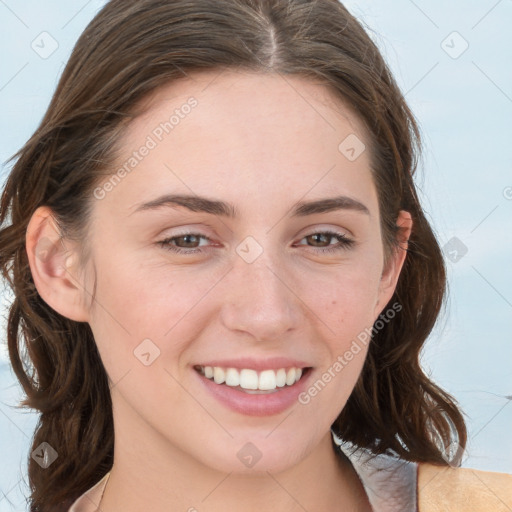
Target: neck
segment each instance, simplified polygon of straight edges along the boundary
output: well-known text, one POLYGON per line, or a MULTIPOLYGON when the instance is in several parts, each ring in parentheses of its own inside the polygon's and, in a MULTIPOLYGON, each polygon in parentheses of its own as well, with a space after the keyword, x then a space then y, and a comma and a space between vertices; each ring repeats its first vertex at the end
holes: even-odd
MULTIPOLYGON (((369 512, 371 508, 360 480, 351 463, 338 449, 334 450, 330 431, 325 434, 315 448, 297 462, 280 471, 267 470, 260 464, 261 469, 257 470, 258 464, 249 472, 219 471, 203 463, 157 434, 143 421, 130 430, 116 429, 114 457, 114 463, 99 508, 103 512, 133 512, 146 509, 156 512, 207 510, 211 512, 243 509, 247 512, 260 512, 264 510, 278 510, 284 512, 303 512, 307 510, 350 510, 360 512, 369 512)), ((130 424, 125 421, 119 425, 130 424)), ((205 441, 197 441, 205 445, 205 441)))

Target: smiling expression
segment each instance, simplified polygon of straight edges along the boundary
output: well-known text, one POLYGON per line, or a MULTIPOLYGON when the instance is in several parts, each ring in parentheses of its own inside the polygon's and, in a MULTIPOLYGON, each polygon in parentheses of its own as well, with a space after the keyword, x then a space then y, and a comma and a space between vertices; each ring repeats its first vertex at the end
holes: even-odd
POLYGON ((176 447, 205 464, 224 471, 241 470, 236 454, 244 443, 252 441, 265 456, 263 469, 281 469, 314 448, 343 408, 361 372, 367 347, 361 350, 307 406, 296 401, 296 394, 321 376, 365 328, 370 328, 392 295, 393 285, 382 286, 383 256, 377 193, 371 175, 369 147, 361 152, 365 134, 359 119, 323 86, 298 77, 216 71, 197 74, 159 89, 148 101, 148 111, 131 122, 122 141, 118 167, 130 162, 115 185, 102 186, 102 196, 96 194, 89 232, 96 277, 96 300, 91 305, 88 319, 111 383, 117 439, 129 438, 135 429, 169 447, 176 447), (295 386, 277 386, 272 394, 248 394, 202 376, 198 367, 209 365, 251 370, 307 368, 295 386), (348 158, 343 141, 357 141, 358 158, 348 158), (194 97, 194 108, 183 108, 194 97), (291 398, 281 398, 297 386, 291 398), (175 112, 173 128, 168 122, 175 112))

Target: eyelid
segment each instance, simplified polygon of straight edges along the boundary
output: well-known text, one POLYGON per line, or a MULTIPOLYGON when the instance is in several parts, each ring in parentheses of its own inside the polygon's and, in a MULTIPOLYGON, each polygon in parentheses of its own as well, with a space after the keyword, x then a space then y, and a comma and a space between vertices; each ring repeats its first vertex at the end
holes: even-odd
POLYGON ((354 234, 348 229, 337 226, 326 224, 321 225, 315 224, 315 225, 305 228, 306 234, 301 236, 310 236, 310 235, 322 232, 332 232, 330 233, 336 232, 337 234, 344 235, 350 238, 355 238, 354 234))
MULTIPOLYGON (((344 236, 355 241, 355 237, 351 231, 345 228, 322 226, 316 226, 306 230, 305 234, 299 235, 299 241, 306 237, 316 234, 325 233, 331 233, 329 234, 344 236)), ((160 238, 170 239, 172 238, 176 238, 188 235, 193 235, 207 239, 211 242, 213 241, 213 237, 205 233, 202 228, 198 228, 197 231, 192 228, 184 228, 184 230, 169 234, 170 235, 160 235, 160 238)), ((209 226, 206 227, 213 229, 209 226)))
MULTIPOLYGON (((308 233, 304 235, 301 235, 302 237, 321 232, 330 231, 336 231, 346 235, 346 236, 355 238, 354 234, 349 228, 338 226, 334 226, 331 224, 320 224, 316 223, 302 229, 308 233)), ((208 231, 215 231, 215 227, 207 223, 200 223, 197 228, 193 225, 187 225, 184 227, 182 232, 173 233, 168 236, 169 237, 181 236, 189 234, 200 235, 211 238, 205 231, 205 226, 208 231)), ((179 230, 181 226, 177 226, 174 228, 170 228, 179 230)), ((159 235, 163 237, 167 235, 159 235)))

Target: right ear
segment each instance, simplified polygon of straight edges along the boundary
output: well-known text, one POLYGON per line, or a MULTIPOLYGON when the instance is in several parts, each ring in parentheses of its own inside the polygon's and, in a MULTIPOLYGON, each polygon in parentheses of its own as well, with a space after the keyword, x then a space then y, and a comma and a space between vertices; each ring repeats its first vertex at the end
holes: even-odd
POLYGON ((27 227, 26 236, 26 249, 30 267, 35 286, 42 299, 53 309, 63 316, 75 321, 84 322, 90 320, 84 299, 85 293, 84 287, 73 275, 80 275, 77 271, 78 253, 62 236, 49 207, 41 206, 34 212, 27 227))

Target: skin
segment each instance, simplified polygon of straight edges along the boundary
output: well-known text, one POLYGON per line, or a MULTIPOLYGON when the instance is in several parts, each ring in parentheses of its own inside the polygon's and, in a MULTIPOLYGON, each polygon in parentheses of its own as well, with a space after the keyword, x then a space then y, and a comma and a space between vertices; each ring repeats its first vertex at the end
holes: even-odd
POLYGON ((217 71, 198 74, 166 86, 144 100, 149 110, 131 122, 122 142, 121 165, 141 146, 152 131, 193 95, 199 104, 119 183, 101 199, 91 197, 94 207, 88 235, 92 258, 85 268, 78 268, 76 248, 69 240, 57 245, 59 233, 47 207, 36 210, 27 229, 27 253, 37 289, 44 300, 63 316, 89 323, 111 382, 115 432, 115 462, 101 505, 102 511, 173 510, 227 511, 370 510, 368 500, 351 463, 334 455, 329 428, 344 406, 360 374, 368 347, 364 347, 308 405, 298 404, 280 414, 255 418, 229 410, 201 388, 192 365, 216 358, 290 356, 307 360, 314 369, 313 383, 347 350, 360 332, 371 327, 392 296, 405 256, 412 223, 409 213, 401 211, 396 221, 401 228, 401 246, 384 269, 377 191, 371 178, 369 148, 351 162, 337 147, 351 133, 365 142, 364 128, 355 115, 323 86, 299 77, 217 71), (179 207, 133 213, 137 206, 166 192, 194 194, 233 203, 239 211, 238 219, 224 218, 179 207), (370 215, 349 209, 293 218, 289 214, 295 203, 346 194, 367 206, 370 215), (186 228, 209 239, 173 239, 183 250, 203 249, 204 253, 175 254, 157 242, 181 235, 186 228), (161 351, 149 367, 141 363, 132 352, 148 337, 161 351), (235 250, 247 236, 252 236, 263 250, 260 256, 249 264, 235 250), (337 238, 310 236, 331 229, 355 240, 356 244, 327 254, 320 248, 337 246, 337 238), (251 441, 263 456, 251 469, 241 463, 236 453, 251 441), (36 257, 38 245, 49 240, 54 244, 45 259, 36 257), (96 272, 96 298, 90 301, 96 272))

